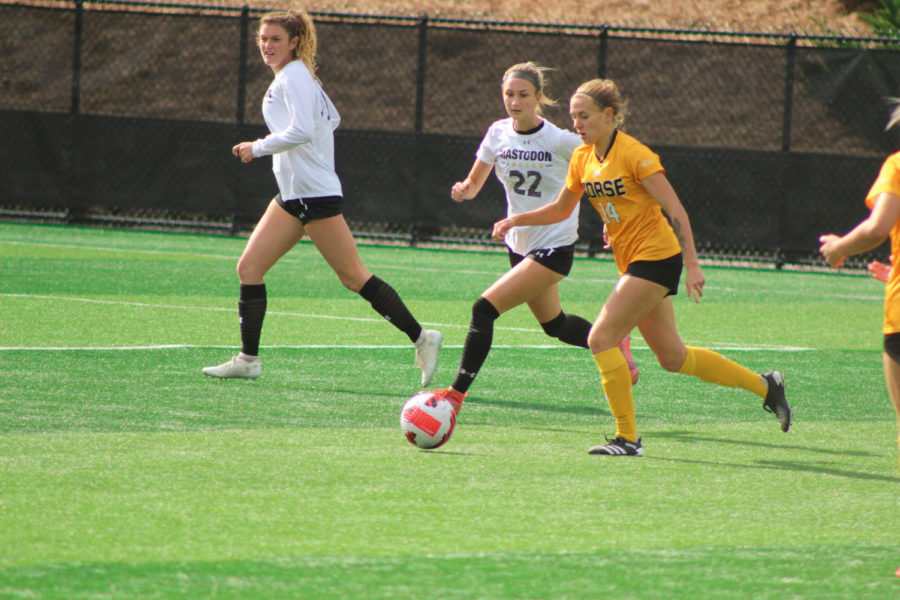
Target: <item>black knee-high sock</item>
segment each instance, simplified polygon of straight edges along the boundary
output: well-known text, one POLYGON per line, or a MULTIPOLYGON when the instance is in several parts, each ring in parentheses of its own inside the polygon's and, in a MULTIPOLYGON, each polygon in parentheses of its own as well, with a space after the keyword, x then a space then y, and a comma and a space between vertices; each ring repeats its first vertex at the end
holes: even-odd
POLYGON ((547 322, 540 324, 547 335, 557 338, 567 344, 584 348, 588 348, 588 335, 592 326, 590 322, 580 316, 567 314, 561 311, 555 318, 547 322))
POLYGON ((240 289, 239 307, 240 327, 243 353, 250 356, 258 356, 259 348, 262 326, 267 306, 267 297, 265 284, 251 285, 241 284, 240 289))
POLYGON ((387 283, 373 275, 363 286, 359 292, 362 297, 369 302, 376 311, 409 337, 411 341, 415 343, 422 331, 422 327, 410 312, 396 291, 387 283))
POLYGON ((486 359, 491 347, 494 328, 494 322, 499 316, 499 312, 485 297, 481 297, 473 304, 472 317, 465 341, 459 370, 452 387, 461 393, 466 393, 473 382, 486 359))

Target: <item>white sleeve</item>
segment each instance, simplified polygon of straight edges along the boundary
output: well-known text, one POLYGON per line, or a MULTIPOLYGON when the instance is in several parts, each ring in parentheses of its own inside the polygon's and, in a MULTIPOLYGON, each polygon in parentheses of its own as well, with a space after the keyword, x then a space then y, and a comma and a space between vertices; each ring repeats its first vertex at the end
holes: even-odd
POLYGON ((492 165, 496 163, 496 151, 495 144, 493 140, 494 127, 492 126, 486 134, 476 152, 476 158, 484 163, 492 165))
POLYGON ((294 147, 311 141, 315 127, 314 114, 316 103, 317 87, 311 77, 303 77, 300 72, 291 72, 282 81, 281 91, 284 95, 284 101, 289 117, 289 125, 284 130, 272 133, 264 138, 255 141, 253 145, 253 152, 255 156, 275 154, 287 151, 294 147))
POLYGON ((575 149, 584 143, 579 136, 572 132, 567 130, 561 130, 558 146, 558 151, 564 156, 567 161, 570 160, 575 149))

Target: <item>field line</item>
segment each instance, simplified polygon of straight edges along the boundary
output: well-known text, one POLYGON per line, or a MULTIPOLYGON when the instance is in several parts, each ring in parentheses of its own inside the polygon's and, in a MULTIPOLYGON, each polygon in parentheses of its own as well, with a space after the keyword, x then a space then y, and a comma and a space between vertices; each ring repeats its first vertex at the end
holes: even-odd
MULTIPOLYGON (((188 310, 206 312, 220 312, 237 313, 237 308, 194 306, 141 302, 96 299, 88 298, 31 294, 0 293, 0 297, 75 302, 94 304, 138 307, 143 308, 174 310, 188 310)), ((384 323, 385 319, 378 317, 356 317, 267 310, 266 316, 283 316, 316 319, 340 320, 357 322, 384 323)), ((468 328, 468 324, 459 324, 422 322, 422 325, 447 328, 468 328)), ((496 330, 528 332, 539 332, 540 330, 532 328, 496 327, 496 330)))
MULTIPOLYGON (((0 293, 0 297, 76 302, 95 304, 130 306, 142 308, 237 313, 235 308, 193 306, 147 303, 131 301, 120 301, 73 297, 42 295, 0 293)), ((814 349, 800 346, 762 345, 746 345, 723 342, 704 343, 708 349, 735 351, 805 351, 814 349)), ((383 318, 354 317, 278 311, 267 311, 267 316, 274 315, 293 317, 351 321, 358 322, 385 323, 383 318)), ((276 346, 282 348, 390 348, 395 346, 354 346, 313 345, 309 346, 276 346)), ((543 333, 538 328, 527 328, 495 326, 495 331, 508 331, 532 333, 543 333)), ((569 347, 564 345, 550 344, 552 345, 522 345, 510 346, 494 345, 493 348, 544 348, 569 347)), ((423 322, 425 326, 445 328, 468 328, 468 324, 431 323, 423 322)), ((214 347, 206 346, 161 345, 163 346, 142 346, 133 348, 214 347)), ((31 348, 25 347, 0 347, 0 350, 26 350, 31 348)), ((635 333, 633 334, 632 349, 641 348, 634 343, 641 338, 635 333)), ((62 347, 57 349, 64 350, 70 348, 62 347)), ((110 349, 120 349, 120 347, 114 347, 110 349)), ((451 348, 455 346, 444 346, 451 348)))
MULTIPOLYGON (((186 251, 119 248, 43 242, 0 240, 0 244, 88 250, 103 252, 127 252, 137 254, 198 257, 222 260, 237 261, 239 257, 234 255, 198 253, 186 251)), ((810 294, 794 290, 782 289, 754 289, 753 292, 781 296, 829 298, 857 300, 883 301, 884 297, 881 293, 873 295, 861 294, 810 294)), ((442 268, 394 265, 370 264, 370 268, 376 270, 392 270, 425 273, 443 273, 447 270, 442 268)), ((581 277, 576 274, 566 280, 568 284, 615 284, 617 278, 603 278, 581 277)), ((453 272, 464 275, 478 275, 500 277, 506 270, 459 270, 453 272)), ((710 285, 706 285, 704 289, 708 291, 718 291, 732 293, 739 293, 749 291, 738 288, 710 285)), ((304 260, 291 258, 287 256, 279 260, 284 263, 305 264, 304 260)), ((502 256, 502 252, 498 252, 498 256, 502 256)), ((305 241, 301 244, 311 244, 305 241)))

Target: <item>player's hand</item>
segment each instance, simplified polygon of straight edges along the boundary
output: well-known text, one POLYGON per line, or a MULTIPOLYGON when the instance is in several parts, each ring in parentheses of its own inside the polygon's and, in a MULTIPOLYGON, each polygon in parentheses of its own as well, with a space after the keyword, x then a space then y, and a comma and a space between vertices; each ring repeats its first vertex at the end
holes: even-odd
POLYGON ((699 303, 700 299, 703 295, 703 288, 705 284, 705 278, 698 264, 693 266, 686 266, 685 285, 687 296, 693 299, 695 303, 699 303))
POLYGON ((840 267, 847 257, 842 255, 838 248, 838 241, 842 238, 834 234, 826 234, 819 237, 820 247, 819 251, 825 260, 831 267, 836 268, 840 267))
POLYGON ((603 247, 604 250, 611 250, 611 245, 606 224, 604 223, 602 231, 603 247))
POLYGON ((466 199, 465 196, 468 191, 470 186, 466 180, 462 182, 457 182, 452 186, 451 191, 451 198, 456 202, 462 202, 466 199))
POLYGON ((232 148, 232 153, 244 163, 249 163, 254 159, 253 150, 253 142, 243 142, 236 145, 232 148))
POLYGON ((493 226, 492 237, 495 241, 503 241, 505 237, 508 232, 513 226, 509 218, 506 218, 499 221, 495 222, 493 226))
POLYGON ((868 272, 876 279, 882 282, 887 282, 890 277, 892 270, 891 265, 874 260, 867 265, 868 272))

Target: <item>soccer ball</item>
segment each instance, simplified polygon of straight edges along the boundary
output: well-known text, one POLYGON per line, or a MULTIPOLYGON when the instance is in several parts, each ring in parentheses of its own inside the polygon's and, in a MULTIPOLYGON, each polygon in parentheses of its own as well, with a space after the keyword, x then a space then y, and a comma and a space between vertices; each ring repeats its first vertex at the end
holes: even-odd
POLYGON ((436 397, 434 392, 422 391, 412 396, 404 405, 400 415, 400 426, 409 442, 422 449, 434 449, 445 443, 450 437, 455 427, 456 417, 449 401, 436 397))

